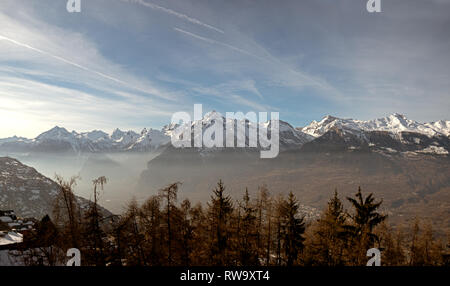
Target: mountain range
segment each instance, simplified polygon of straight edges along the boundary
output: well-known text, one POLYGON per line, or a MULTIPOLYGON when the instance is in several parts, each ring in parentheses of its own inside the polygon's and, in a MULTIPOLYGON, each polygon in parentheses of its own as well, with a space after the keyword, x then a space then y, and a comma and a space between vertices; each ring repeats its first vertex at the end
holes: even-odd
POLYGON ((326 116, 320 122, 314 121, 309 125, 302 128, 297 129, 312 136, 318 137, 324 134, 332 128, 336 128, 348 130, 365 131, 385 131, 393 133, 408 132, 419 133, 430 137, 438 135, 450 136, 450 121, 439 120, 439 121, 427 123, 420 123, 416 121, 408 119, 403 115, 396 113, 386 117, 373 120, 364 121, 349 119, 342 119, 331 116, 326 116))
MULTIPOLYGON (((316 140, 329 132, 340 132, 347 135, 345 140, 348 148, 372 147, 378 151, 393 152, 414 152, 445 155, 450 151, 449 139, 450 133, 450 121, 443 120, 427 123, 421 123, 408 119, 403 115, 397 113, 383 118, 365 121, 350 119, 343 119, 331 116, 326 116, 320 122, 314 121, 304 127, 295 127, 284 121, 279 120, 280 132, 280 150, 298 149, 306 143, 316 140)), ((146 152, 155 150, 170 143, 170 136, 179 136, 179 132, 185 128, 191 128, 192 133, 195 126, 201 124, 203 131, 209 127, 215 118, 223 115, 213 111, 208 113, 200 120, 184 125, 182 129, 177 129, 178 125, 166 125, 160 130, 144 128, 140 133, 133 131, 123 131, 116 128, 111 134, 98 130, 79 133, 75 131, 70 132, 64 128, 56 126, 33 139, 14 136, 9 138, 0 139, 0 151, 7 152, 60 152, 83 153, 128 152, 146 152)), ((245 120, 247 143, 250 130, 255 129, 263 125, 267 126, 271 122, 257 123, 245 120)), ((227 121, 234 120, 235 127, 240 121, 236 119, 226 119, 222 117, 225 125, 227 121)), ((328 141, 332 138, 322 138, 321 141, 328 141)))
POLYGON ((30 139, 16 136, 4 139, 0 139, 0 150, 15 152, 51 152, 92 153, 109 152, 150 151, 170 141, 170 137, 162 131, 144 128, 139 134, 133 131, 123 131, 116 128, 111 135, 99 130, 88 132, 79 133, 75 131, 70 132, 63 127, 55 126, 55 127, 41 134, 34 139, 30 139))

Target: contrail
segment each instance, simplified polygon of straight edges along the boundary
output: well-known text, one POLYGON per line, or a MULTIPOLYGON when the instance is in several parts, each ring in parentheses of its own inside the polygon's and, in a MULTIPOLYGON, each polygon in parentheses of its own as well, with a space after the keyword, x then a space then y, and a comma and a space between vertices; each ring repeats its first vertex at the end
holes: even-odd
POLYGON ((195 38, 206 42, 212 44, 220 45, 236 51, 241 53, 258 59, 267 62, 271 62, 267 60, 252 53, 234 46, 229 44, 218 41, 208 38, 186 31, 177 27, 174 27, 174 31, 175 30, 179 32, 190 36, 195 38))
POLYGON ((199 20, 190 17, 184 14, 175 11, 152 3, 146 2, 142 0, 122 0, 120 1, 127 2, 137 3, 155 10, 159 10, 187 21, 204 27, 215 31, 223 34, 226 33, 222 30, 211 25, 204 23, 199 20))
POLYGON ((61 57, 42 50, 29 45, 1 35, 0 36, 0 40, 5 40, 16 45, 29 49, 41 54, 51 57, 60 61, 78 68, 88 72, 93 73, 102 77, 110 80, 130 88, 143 92, 143 93, 152 94, 147 91, 131 85, 121 80, 103 73, 93 70, 81 65, 61 57))
POLYGON ((61 57, 51 54, 47 52, 31 46, 27 44, 19 42, 13 39, 0 35, 0 40, 5 40, 15 44, 19 46, 24 47, 39 53, 45 55, 49 56, 63 62, 76 67, 92 73, 94 73, 110 80, 123 84, 127 85, 127 83, 118 79, 102 73, 88 68, 61 57))
MULTIPOLYGON (((241 53, 255 58, 270 64, 273 64, 285 66, 285 64, 279 60, 270 55, 268 59, 260 56, 258 56, 253 53, 223 42, 217 41, 213 39, 204 37, 184 30, 177 27, 173 27, 176 31, 192 37, 206 42, 210 44, 214 44, 223 46, 241 53)), ((324 85, 325 84, 316 79, 312 77, 308 76, 289 67, 286 68, 293 73, 316 85, 329 90, 328 84, 324 85)))

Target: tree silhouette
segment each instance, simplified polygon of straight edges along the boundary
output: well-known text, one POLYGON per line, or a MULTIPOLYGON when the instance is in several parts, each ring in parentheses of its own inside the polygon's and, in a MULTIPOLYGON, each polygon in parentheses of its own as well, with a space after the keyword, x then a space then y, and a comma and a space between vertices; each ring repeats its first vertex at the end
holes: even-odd
POLYGON ((323 213, 315 226, 312 241, 309 246, 311 254, 309 258, 308 264, 313 265, 336 266, 345 264, 343 255, 346 239, 345 232, 346 214, 342 203, 339 198, 336 189, 334 194, 328 203, 328 207, 323 213))
POLYGON ((366 251, 374 246, 375 242, 379 242, 379 237, 373 232, 374 228, 385 220, 388 217, 377 212, 378 209, 382 203, 382 199, 377 203, 371 192, 365 199, 361 192, 360 186, 355 196, 356 198, 347 197, 347 199, 352 205, 354 209, 354 213, 349 215, 352 221, 352 224, 346 226, 346 232, 353 240, 352 242, 359 246, 357 248, 353 253, 355 254, 354 259, 355 263, 359 265, 365 258, 366 251))
POLYGON ((304 217, 298 217, 299 207, 298 201, 295 197, 291 191, 288 196, 288 199, 284 202, 282 210, 283 220, 283 230, 284 248, 286 259, 287 266, 292 266, 297 260, 299 252, 303 249, 303 243, 304 239, 303 235, 305 231, 304 217))
POLYGON ((251 204, 247 187, 246 189, 241 206, 240 204, 240 209, 242 210, 241 225, 239 228, 238 236, 239 246, 239 256, 240 264, 246 266, 250 265, 254 265, 258 264, 257 241, 256 210, 251 204))
POLYGON ((213 265, 226 265, 228 261, 227 251, 229 235, 229 225, 233 208, 231 198, 224 194, 225 190, 225 187, 222 181, 220 180, 215 188, 211 197, 211 201, 209 204, 209 213, 212 229, 212 242, 210 254, 210 258, 213 265))
POLYGON ((172 228, 171 224, 172 220, 172 214, 175 208, 176 208, 174 204, 177 199, 178 186, 182 183, 176 182, 160 190, 160 195, 166 202, 166 220, 167 230, 168 238, 167 236, 168 258, 168 265, 172 265, 173 261, 172 252, 172 239, 173 241, 172 232, 172 228))

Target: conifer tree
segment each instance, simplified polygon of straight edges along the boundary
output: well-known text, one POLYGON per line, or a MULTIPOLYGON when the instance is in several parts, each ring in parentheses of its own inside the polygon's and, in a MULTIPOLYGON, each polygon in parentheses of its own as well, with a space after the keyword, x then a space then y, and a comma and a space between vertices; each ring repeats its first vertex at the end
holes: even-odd
POLYGON ((220 179, 217 186, 213 191, 209 205, 209 215, 211 222, 211 234, 212 238, 210 252, 210 258, 212 265, 228 265, 229 259, 227 252, 227 248, 229 247, 229 225, 233 209, 231 198, 225 194, 225 187, 222 181, 220 179))
POLYGON ((285 213, 284 207, 285 205, 285 199, 282 195, 278 195, 275 202, 275 248, 276 258, 275 265, 277 266, 281 266, 282 264, 282 250, 283 230, 283 224, 284 222, 283 217, 285 213))
POLYGON ((283 243, 287 266, 292 266, 297 261, 299 253, 303 248, 304 237, 303 236, 305 229, 304 217, 299 217, 299 205, 297 200, 292 192, 290 192, 287 199, 283 205, 283 243))
POLYGON ((126 232, 125 240, 127 241, 128 246, 127 257, 127 261, 128 265, 140 265, 144 266, 148 265, 144 242, 145 242, 145 237, 142 231, 142 225, 140 222, 140 209, 138 204, 135 198, 133 198, 128 205, 126 214, 124 219, 128 222, 128 229, 126 232))
POLYGON ((395 230, 391 227, 386 224, 387 223, 382 223, 379 232, 378 236, 380 237, 380 245, 379 249, 382 250, 382 262, 384 266, 397 266, 404 265, 406 261, 406 257, 404 249, 404 243, 405 245, 404 237, 402 229, 395 230))
POLYGON ((180 241, 181 247, 181 261, 184 266, 189 266, 191 263, 191 256, 193 251, 193 247, 194 227, 192 221, 192 212, 191 205, 190 201, 187 199, 182 202, 181 207, 181 219, 180 223, 181 233, 180 241))
POLYGON ((270 265, 271 259, 271 253, 273 250, 272 243, 273 245, 273 237, 272 239, 273 231, 273 204, 272 199, 266 185, 258 187, 259 192, 258 205, 258 222, 257 231, 258 253, 259 257, 264 258, 266 266, 270 265))
POLYGON ((172 254, 173 232, 172 234, 173 229, 171 224, 173 220, 173 212, 176 211, 175 203, 177 199, 177 194, 180 183, 176 182, 160 190, 160 195, 166 202, 165 214, 166 220, 165 220, 167 228, 167 246, 168 252, 167 256, 168 264, 172 266, 173 260, 172 254))
POLYGON ((210 236, 208 230, 210 226, 206 223, 208 219, 207 215, 203 209, 202 204, 198 203, 190 210, 191 216, 192 236, 192 252, 193 254, 191 260, 192 265, 203 266, 207 265, 209 258, 210 247, 209 240, 210 236))
POLYGON ((348 241, 357 247, 347 255, 353 254, 352 261, 357 265, 362 265, 366 258, 366 254, 367 250, 373 247, 375 243, 379 241, 378 237, 374 232, 374 228, 384 221, 388 217, 377 212, 377 211, 382 203, 382 200, 376 203, 372 193, 365 198, 363 197, 360 186, 356 195, 355 194, 356 199, 349 197, 346 198, 352 205, 354 209, 354 213, 349 215, 352 221, 352 224, 346 226, 346 232, 352 239, 348 241))
POLYGON ((162 252, 162 247, 159 247, 163 244, 163 240, 161 228, 162 219, 161 204, 161 196, 152 196, 142 205, 140 209, 141 217, 140 223, 142 223, 145 240, 147 245, 146 250, 148 254, 148 260, 151 265, 161 265, 165 258, 162 252))
POLYGON ((313 242, 310 244, 313 261, 309 261, 314 265, 320 265, 333 266, 344 265, 344 254, 345 240, 346 240, 344 228, 346 220, 346 215, 342 203, 338 197, 337 191, 335 189, 334 196, 329 200, 327 208, 316 223, 313 236, 313 242))
POLYGON ((251 205, 249 193, 247 187, 240 207, 242 210, 242 214, 240 230, 238 234, 239 239, 239 256, 240 264, 246 266, 253 265, 257 265, 258 261, 257 244, 257 240, 256 215, 256 209, 251 205))

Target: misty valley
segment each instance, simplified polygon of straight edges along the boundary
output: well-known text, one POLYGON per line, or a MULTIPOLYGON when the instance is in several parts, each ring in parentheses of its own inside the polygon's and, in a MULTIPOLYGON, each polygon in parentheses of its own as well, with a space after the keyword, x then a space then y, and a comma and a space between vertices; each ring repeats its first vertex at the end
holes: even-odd
POLYGON ((450 40, 450 0, 336 0, 231 1, 173 0, 0 0, 0 284, 8 285, 25 284, 24 280, 79 284, 94 283, 89 274, 104 284, 107 277, 117 284, 134 283, 138 280, 178 285, 184 283, 225 284, 239 281, 284 284, 301 284, 310 277, 319 285, 325 277, 335 282, 385 284, 383 272, 400 274, 402 285, 422 277, 430 284, 442 274, 446 280, 450 263, 450 40))

